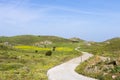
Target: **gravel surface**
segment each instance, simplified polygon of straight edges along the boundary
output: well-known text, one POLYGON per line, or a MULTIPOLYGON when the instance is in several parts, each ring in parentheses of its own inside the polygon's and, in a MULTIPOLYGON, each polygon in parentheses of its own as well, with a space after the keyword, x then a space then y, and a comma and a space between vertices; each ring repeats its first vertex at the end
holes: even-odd
POLYGON ((77 66, 82 62, 88 59, 93 56, 93 55, 86 52, 83 52, 83 55, 77 58, 75 58, 69 61, 55 67, 49 70, 48 70, 47 74, 48 78, 48 80, 95 80, 95 79, 81 75, 77 73, 74 71, 77 66))

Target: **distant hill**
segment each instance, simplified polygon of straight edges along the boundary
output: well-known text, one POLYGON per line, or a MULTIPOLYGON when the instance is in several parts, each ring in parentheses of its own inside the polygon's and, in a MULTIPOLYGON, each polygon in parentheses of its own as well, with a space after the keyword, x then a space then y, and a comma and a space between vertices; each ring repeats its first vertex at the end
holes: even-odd
POLYGON ((1 36, 0 38, 0 42, 8 42, 12 44, 17 44, 30 45, 37 42, 44 41, 46 40, 51 41, 56 43, 57 42, 70 42, 70 40, 68 39, 63 38, 54 36, 42 36, 28 35, 22 35, 18 36, 9 37, 1 36))
POLYGON ((113 38, 105 41, 103 42, 109 42, 107 41, 112 42, 120 41, 120 37, 115 37, 117 38, 113 38))
POLYGON ((112 51, 120 51, 120 38, 114 38, 107 40, 104 42, 103 42, 107 50, 112 51))
POLYGON ((81 47, 83 50, 84 51, 90 52, 94 54, 101 54, 99 55, 104 54, 102 55, 106 54, 110 55, 108 54, 120 54, 120 38, 113 38, 108 40, 107 40, 103 42, 98 42, 90 43, 90 45, 85 45, 81 47))
POLYGON ((68 39, 75 42, 81 42, 86 41, 79 38, 75 37, 68 39))

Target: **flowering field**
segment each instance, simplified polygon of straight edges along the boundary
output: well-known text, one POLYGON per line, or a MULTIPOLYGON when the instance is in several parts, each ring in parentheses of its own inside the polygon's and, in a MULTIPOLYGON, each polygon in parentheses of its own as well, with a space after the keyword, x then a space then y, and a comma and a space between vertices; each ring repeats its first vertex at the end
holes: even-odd
MULTIPOLYGON (((46 48, 33 46, 15 46, 15 48, 25 50, 36 50, 43 51, 52 50, 52 48, 46 48)), ((73 51, 74 49, 73 48, 65 47, 58 47, 57 46, 56 51, 73 51)))

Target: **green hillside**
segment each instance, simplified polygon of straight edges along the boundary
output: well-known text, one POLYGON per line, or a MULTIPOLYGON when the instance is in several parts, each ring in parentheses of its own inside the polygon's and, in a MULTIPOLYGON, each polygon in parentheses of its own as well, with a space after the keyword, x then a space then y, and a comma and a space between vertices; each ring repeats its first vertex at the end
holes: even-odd
POLYGON ((114 75, 115 75, 118 77, 114 80, 119 80, 120 78, 119 74, 120 68, 120 57, 120 38, 115 38, 107 40, 103 42, 91 42, 85 41, 81 39, 77 38, 73 38, 67 39, 59 37, 53 36, 44 36, 26 35, 19 35, 21 36, 5 37, 0 37, 0 75, 1 75, 0 79, 5 80, 17 80, 15 79, 24 80, 47 80, 47 78, 46 74, 47 70, 51 68, 68 60, 81 55, 81 53, 76 51, 75 48, 78 47, 79 47, 80 50, 83 51, 89 52, 95 55, 95 56, 90 59, 89 60, 82 63, 82 65, 79 65, 76 70, 78 73, 96 78, 100 79, 101 80, 112 80, 111 76, 114 75), (48 57, 48 56, 44 55, 49 51, 52 50, 53 47, 55 47, 55 51, 52 51, 52 55, 48 57), (102 61, 100 57, 101 56, 108 57, 110 58, 110 60, 102 61), (109 63, 114 62, 112 61, 117 62, 117 65, 109 65, 109 63), (103 75, 106 73, 107 73, 107 75, 103 75), (93 64, 94 62, 94 66, 93 64))
POLYGON ((70 40, 59 37, 53 36, 41 36, 27 35, 23 35, 19 36, 7 37, 0 37, 0 42, 8 42, 12 44, 20 44, 27 45, 31 45, 37 42, 48 40, 52 42, 70 42, 70 40))
POLYGON ((120 51, 120 38, 115 38, 108 40, 104 42, 105 46, 107 51, 113 51, 111 52, 116 51, 120 51), (106 43, 106 44, 105 45, 105 43, 106 43))
POLYGON ((82 48, 84 47, 84 51, 85 50, 94 54, 95 56, 79 65, 76 69, 77 72, 84 75, 96 78, 100 80, 120 80, 120 38, 112 38, 114 39, 110 39, 100 43, 91 43, 91 45, 89 46, 85 46, 85 44, 82 48))
POLYGON ((81 42, 73 43, 70 39, 60 38, 62 37, 50 36, 43 36, 25 35, 20 35, 22 36, 4 37, 0 37, 0 80, 48 80, 47 77, 47 70, 57 65, 69 60, 73 58, 81 55, 81 53, 76 51, 75 49, 78 45, 76 44, 81 44, 81 42), (53 52, 53 48, 54 46, 54 50, 53 52), (50 54, 49 56, 46 54, 50 54))
POLYGON ((114 39, 110 39, 103 42, 89 42, 90 45, 85 45, 85 44, 81 46, 81 50, 85 51, 90 52, 96 55, 109 56, 117 56, 118 53, 119 55, 120 51, 120 38, 112 38, 114 39), (114 55, 114 54, 115 54, 115 55, 114 55))

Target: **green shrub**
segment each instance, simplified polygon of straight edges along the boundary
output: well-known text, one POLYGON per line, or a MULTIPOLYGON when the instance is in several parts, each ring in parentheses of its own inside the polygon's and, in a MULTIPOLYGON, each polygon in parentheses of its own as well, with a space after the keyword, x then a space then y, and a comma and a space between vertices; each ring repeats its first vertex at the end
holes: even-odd
POLYGON ((46 56, 51 56, 52 55, 52 51, 50 50, 45 53, 46 56))

